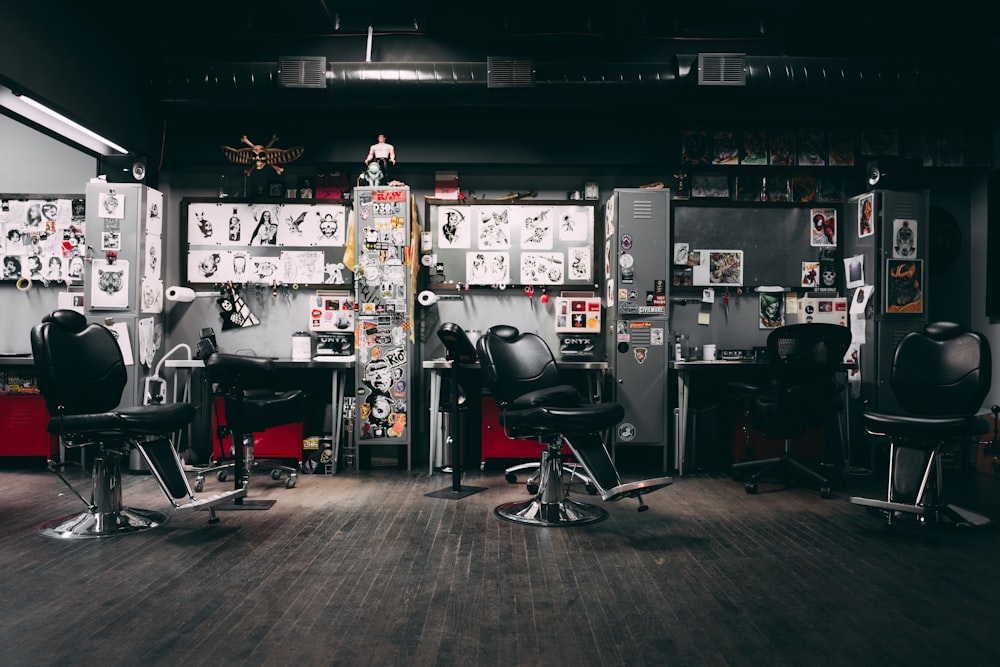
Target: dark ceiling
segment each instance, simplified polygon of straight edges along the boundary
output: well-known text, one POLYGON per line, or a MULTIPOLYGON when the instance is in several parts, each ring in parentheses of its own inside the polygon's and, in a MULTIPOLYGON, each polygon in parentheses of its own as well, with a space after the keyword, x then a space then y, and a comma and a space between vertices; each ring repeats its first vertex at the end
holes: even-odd
MULTIPOLYGON (((677 52, 709 51, 716 46, 742 46, 746 52, 771 55, 877 57, 989 52, 996 49, 998 29, 991 3, 899 1, 879 2, 853 0, 809 3, 800 0, 685 2, 566 0, 504 0, 476 3, 442 0, 339 2, 330 0, 172 0, 158 4, 154 16, 144 15, 133 0, 105 0, 97 11, 92 5, 85 10, 107 25, 121 25, 127 33, 141 35, 145 53, 154 58, 189 59, 244 54, 262 57, 271 49, 313 45, 318 38, 330 45, 366 35, 370 26, 377 37, 402 36, 412 38, 414 52, 436 40, 464 46, 471 52, 496 49, 550 51, 522 54, 535 57, 596 58, 619 60, 643 57, 657 48, 677 52)), ((363 59, 365 52, 355 52, 355 59, 363 59)))
POLYGON ((271 125, 274 112, 295 109, 296 126, 351 124, 357 115, 392 117, 394 126, 440 123, 441 127, 528 124, 564 131, 573 123, 585 127, 593 117, 629 128, 660 126, 667 120, 707 122, 712 114, 730 116, 735 107, 746 122, 798 120, 824 123, 865 121, 882 110, 904 121, 953 122, 953 116, 993 123, 993 112, 982 100, 997 82, 1000 24, 991 3, 985 11, 967 0, 950 2, 848 0, 808 3, 801 0, 685 2, 566 0, 497 0, 478 4, 453 0, 367 0, 348 3, 326 0, 167 0, 148 15, 135 0, 106 0, 97 7, 65 0, 60 18, 101 39, 136 70, 138 92, 154 128, 162 117, 173 128, 212 134, 212 124, 231 124, 235 107, 242 122, 271 125), (692 60, 705 53, 735 53, 747 55, 745 89, 702 87, 692 74, 692 60), (530 90, 498 90, 486 84, 487 59, 492 56, 524 58, 532 63, 536 79, 530 90), (288 89, 277 61, 285 57, 325 57, 325 90, 288 89), (530 107, 530 115, 509 112, 530 107))

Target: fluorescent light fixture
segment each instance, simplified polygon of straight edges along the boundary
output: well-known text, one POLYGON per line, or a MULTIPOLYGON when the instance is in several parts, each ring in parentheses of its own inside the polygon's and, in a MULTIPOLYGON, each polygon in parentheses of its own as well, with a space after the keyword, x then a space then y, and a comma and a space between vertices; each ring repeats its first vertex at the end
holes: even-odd
POLYGON ((128 155, 128 150, 116 143, 92 131, 33 99, 24 95, 18 95, 4 86, 0 86, 0 106, 29 121, 47 129, 80 146, 100 155, 108 155, 114 152, 128 155))

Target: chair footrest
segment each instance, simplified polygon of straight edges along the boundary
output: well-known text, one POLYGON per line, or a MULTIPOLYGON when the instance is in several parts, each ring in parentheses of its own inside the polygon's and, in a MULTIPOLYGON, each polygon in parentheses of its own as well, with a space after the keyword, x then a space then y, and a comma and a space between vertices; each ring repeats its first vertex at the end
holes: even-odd
POLYGON ((891 512, 900 512, 947 519, 957 524, 964 524, 978 526, 984 526, 991 523, 991 519, 983 515, 961 507, 951 504, 924 506, 858 497, 850 497, 851 503, 875 508, 891 512))
POLYGON ((196 511, 213 507, 227 501, 243 498, 247 495, 247 489, 243 488, 237 490, 233 490, 196 499, 184 504, 179 504, 175 506, 175 512, 179 513, 196 511))
POLYGON ((905 503, 894 502, 883 500, 860 497, 850 497, 850 503, 871 507, 888 511, 909 513, 923 515, 933 508, 905 503))
POLYGON ((602 492, 602 499, 607 502, 612 502, 620 500, 627 497, 636 497, 647 494, 670 485, 674 482, 671 477, 661 477, 622 484, 606 491, 602 492))

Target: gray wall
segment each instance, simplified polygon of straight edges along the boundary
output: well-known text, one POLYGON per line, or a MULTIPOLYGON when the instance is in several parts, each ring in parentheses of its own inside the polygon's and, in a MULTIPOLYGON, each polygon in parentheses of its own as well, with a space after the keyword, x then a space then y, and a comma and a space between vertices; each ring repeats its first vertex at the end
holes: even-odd
MULTIPOLYGON (((97 173, 96 159, 49 137, 5 116, 0 115, 0 134, 4 141, 5 160, 0 161, 0 198, 6 194, 84 194, 86 182, 97 173)), ((46 287, 36 284, 26 291, 18 291, 12 281, 2 281, 0 288, 0 352, 22 353, 30 351, 28 332, 31 326, 56 307, 57 293, 66 287, 53 285, 46 287)))

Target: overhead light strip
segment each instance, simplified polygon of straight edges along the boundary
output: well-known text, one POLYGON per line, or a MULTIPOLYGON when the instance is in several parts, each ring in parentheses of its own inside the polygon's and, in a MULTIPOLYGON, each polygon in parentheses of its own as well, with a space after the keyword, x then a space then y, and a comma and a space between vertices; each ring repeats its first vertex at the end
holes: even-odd
POLYGON ((16 114, 61 136, 71 142, 102 155, 108 155, 112 151, 128 155, 127 149, 81 125, 26 95, 18 95, 6 87, 0 86, 0 105, 16 114))

